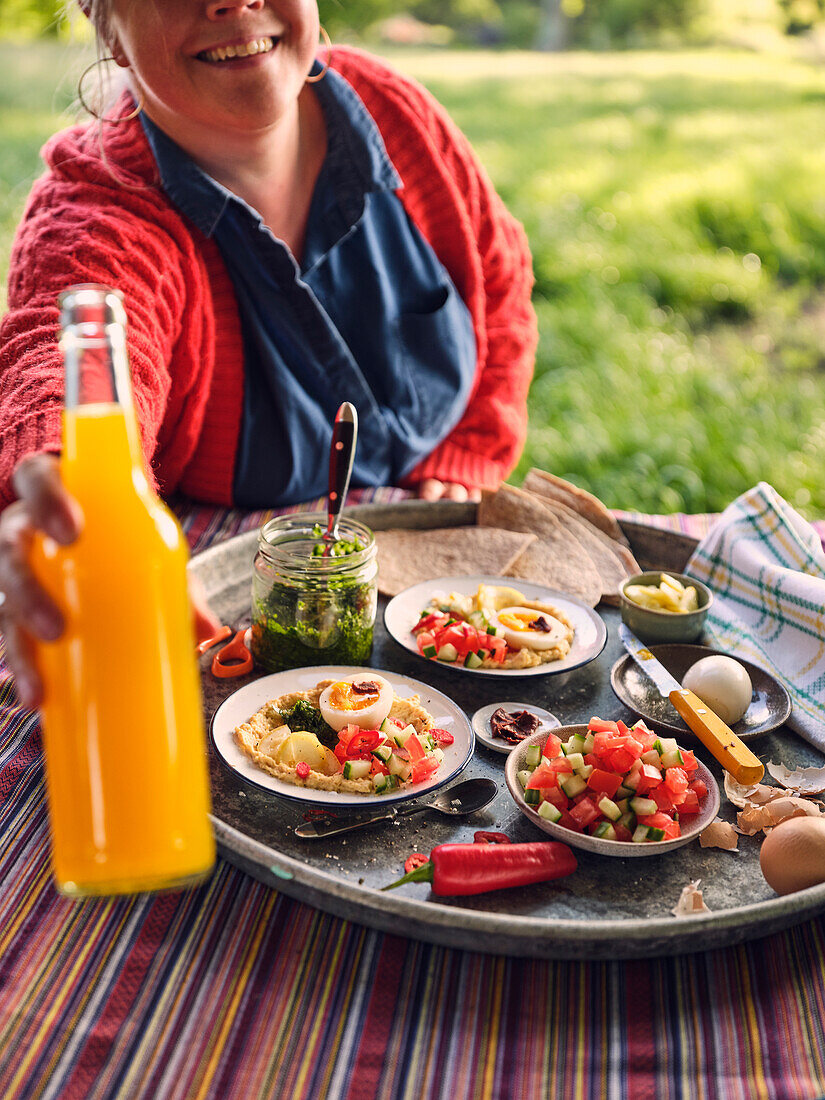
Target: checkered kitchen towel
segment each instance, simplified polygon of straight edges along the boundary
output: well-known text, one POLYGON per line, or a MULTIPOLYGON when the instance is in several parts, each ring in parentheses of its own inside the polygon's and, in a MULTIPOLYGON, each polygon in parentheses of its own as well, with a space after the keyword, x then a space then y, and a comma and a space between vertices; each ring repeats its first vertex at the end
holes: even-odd
POLYGON ((731 503, 694 552, 686 571, 709 585, 716 596, 706 623, 706 633, 713 646, 755 662, 781 680, 792 697, 793 713, 787 725, 825 753, 825 554, 816 531, 767 483, 761 482, 731 503))

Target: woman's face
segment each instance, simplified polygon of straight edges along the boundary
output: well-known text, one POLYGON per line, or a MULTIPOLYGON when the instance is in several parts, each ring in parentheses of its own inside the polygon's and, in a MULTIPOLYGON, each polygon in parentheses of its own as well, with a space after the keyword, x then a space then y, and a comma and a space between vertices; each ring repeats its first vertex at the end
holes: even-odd
POLYGON ((268 130, 293 109, 313 61, 319 40, 318 10, 314 0, 111 0, 112 51, 118 63, 129 68, 144 99, 149 116, 176 139, 188 132, 195 141, 203 132, 221 140, 222 135, 250 134, 268 130))

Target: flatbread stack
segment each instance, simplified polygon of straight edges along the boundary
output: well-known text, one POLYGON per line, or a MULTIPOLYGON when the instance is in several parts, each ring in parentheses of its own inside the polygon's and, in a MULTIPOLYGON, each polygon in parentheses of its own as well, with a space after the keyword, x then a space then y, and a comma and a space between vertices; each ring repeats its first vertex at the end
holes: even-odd
POLYGON ((527 547, 536 541, 536 535, 497 527, 476 526, 420 530, 393 529, 375 532, 379 566, 378 588, 391 597, 412 585, 438 577, 471 574, 504 576, 527 547))
POLYGON ((505 484, 496 492, 484 494, 477 513, 477 526, 418 531, 396 530, 376 532, 379 567, 378 589, 391 596, 414 584, 441 576, 472 574, 511 577, 536 583, 573 595, 592 607, 601 602, 618 604, 621 581, 640 570, 613 515, 596 497, 562 479, 538 469, 530 469, 521 489, 505 484))

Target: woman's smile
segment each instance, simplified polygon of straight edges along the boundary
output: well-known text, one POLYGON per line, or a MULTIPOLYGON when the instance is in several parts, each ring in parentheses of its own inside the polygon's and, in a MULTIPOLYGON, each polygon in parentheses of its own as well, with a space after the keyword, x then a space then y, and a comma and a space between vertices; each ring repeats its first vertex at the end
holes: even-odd
POLYGON ((200 51, 196 55, 197 60, 211 63, 224 64, 231 61, 246 61, 272 52, 280 41, 280 36, 265 36, 226 43, 200 51))

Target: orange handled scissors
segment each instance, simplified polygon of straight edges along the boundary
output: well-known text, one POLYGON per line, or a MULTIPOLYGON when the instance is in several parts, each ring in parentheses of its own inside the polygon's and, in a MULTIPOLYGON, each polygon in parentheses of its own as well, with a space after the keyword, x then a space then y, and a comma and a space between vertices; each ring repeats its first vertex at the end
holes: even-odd
MULTIPOLYGON (((219 678, 232 678, 244 675, 253 669, 253 658, 246 644, 247 627, 243 626, 234 633, 231 640, 213 656, 211 667, 212 674, 219 678)), ((233 628, 224 624, 216 634, 198 644, 197 653, 201 655, 218 643, 226 639, 233 634, 233 628)))

